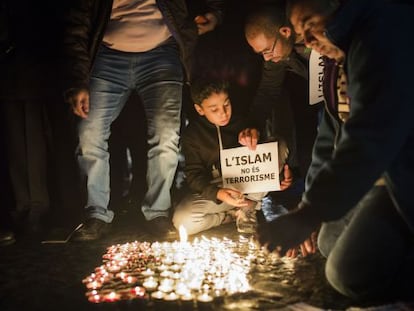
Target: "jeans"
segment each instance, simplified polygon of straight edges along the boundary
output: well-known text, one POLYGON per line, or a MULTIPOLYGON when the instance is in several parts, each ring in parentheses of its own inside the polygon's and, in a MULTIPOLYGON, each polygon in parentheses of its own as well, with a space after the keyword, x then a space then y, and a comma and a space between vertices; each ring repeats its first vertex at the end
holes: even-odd
POLYGON ((414 237, 398 213, 389 196, 385 186, 376 186, 371 189, 355 208, 340 220, 323 224, 318 237, 318 243, 323 255, 327 256, 326 271, 326 276, 330 284, 342 294, 355 299, 393 299, 412 295, 411 284, 414 277, 414 237))
POLYGON ((165 44, 147 52, 129 53, 117 51, 101 46, 99 50, 92 70, 90 82, 90 110, 87 118, 81 120, 78 127, 79 143, 76 154, 81 173, 86 177, 87 197, 86 208, 88 218, 97 218, 110 224, 115 214, 108 207, 110 196, 109 162, 108 141, 111 131, 111 125, 121 112, 132 91, 137 90, 144 108, 148 126, 147 133, 148 151, 147 158, 147 183, 148 189, 142 204, 142 211, 146 219, 150 220, 160 216, 167 216, 171 205, 170 190, 178 162, 178 151, 182 95, 183 73, 178 51, 175 42, 170 40, 165 44))

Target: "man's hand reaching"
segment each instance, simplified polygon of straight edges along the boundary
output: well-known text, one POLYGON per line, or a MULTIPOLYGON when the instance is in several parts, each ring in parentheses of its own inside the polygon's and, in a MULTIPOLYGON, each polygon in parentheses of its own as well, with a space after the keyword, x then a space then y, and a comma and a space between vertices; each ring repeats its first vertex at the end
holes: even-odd
POLYGON ((280 216, 270 222, 259 222, 258 231, 257 229, 259 243, 267 248, 271 252, 275 251, 281 256, 287 255, 291 257, 291 256, 295 255, 295 249, 301 248, 304 256, 310 253, 314 253, 316 250, 316 230, 321 222, 306 208, 299 208, 295 210, 280 216))

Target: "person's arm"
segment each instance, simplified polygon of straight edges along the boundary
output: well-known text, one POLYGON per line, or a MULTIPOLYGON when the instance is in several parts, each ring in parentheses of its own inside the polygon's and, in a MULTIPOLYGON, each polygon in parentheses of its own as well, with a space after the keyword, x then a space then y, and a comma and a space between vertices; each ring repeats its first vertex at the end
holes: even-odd
POLYGON ((269 120, 272 114, 273 104, 278 101, 282 93, 282 87, 285 75, 286 66, 282 63, 263 62, 263 65, 261 79, 252 104, 250 107, 250 116, 252 124, 259 129, 262 134, 266 136, 267 134, 265 130, 266 126, 266 121, 269 120))
POLYGON ((205 198, 216 202, 217 194, 219 189, 216 184, 212 184, 211 181, 212 180, 211 169, 206 162, 205 158, 203 158, 203 152, 200 147, 200 142, 199 140, 184 134, 182 140, 182 149, 185 160, 185 164, 184 171, 186 177, 186 181, 189 187, 193 193, 197 193, 201 194, 205 198))
POLYGON ((224 1, 220 0, 206 0, 207 9, 208 11, 206 13, 198 15, 194 18, 194 21, 197 25, 198 30, 198 34, 201 35, 213 30, 220 24, 222 23, 223 19, 225 5, 224 1))
POLYGON ((64 100, 70 104, 75 114, 81 117, 86 118, 89 110, 89 75, 92 61, 90 53, 90 37, 92 25, 92 16, 91 16, 93 1, 75 1, 69 9, 65 19, 65 25, 63 43, 64 69, 63 67, 64 81, 64 100))

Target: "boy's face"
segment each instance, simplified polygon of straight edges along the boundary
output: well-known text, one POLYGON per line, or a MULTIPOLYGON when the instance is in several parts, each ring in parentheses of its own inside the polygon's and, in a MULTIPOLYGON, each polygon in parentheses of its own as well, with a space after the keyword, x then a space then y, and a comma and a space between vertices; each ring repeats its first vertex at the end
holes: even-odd
POLYGON ((222 92, 218 93, 212 93, 208 98, 204 100, 199 104, 195 104, 194 106, 199 115, 206 117, 209 122, 218 126, 224 126, 228 124, 231 118, 232 111, 231 104, 230 100, 226 92, 222 92))

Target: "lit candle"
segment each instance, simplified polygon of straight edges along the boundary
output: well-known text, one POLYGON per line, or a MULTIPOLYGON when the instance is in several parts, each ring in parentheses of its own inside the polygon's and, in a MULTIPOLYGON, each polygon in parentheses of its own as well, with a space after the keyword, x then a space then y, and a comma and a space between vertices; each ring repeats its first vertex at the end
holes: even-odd
POLYGON ((88 301, 94 303, 100 303, 102 301, 102 297, 98 294, 93 294, 95 295, 91 295, 88 297, 88 301))
POLYGON ((156 291, 151 294, 151 300, 153 304, 155 310, 165 310, 165 308, 163 308, 163 305, 165 293, 164 293, 160 291, 156 291))
POLYGON ((198 310, 212 310, 212 305, 213 297, 208 294, 209 293, 204 292, 203 294, 197 296, 197 304, 198 310))
POLYGON ((164 300, 169 301, 177 301, 179 297, 178 296, 175 292, 170 292, 170 293, 165 295, 164 298, 164 300))
POLYGON ((173 286, 174 282, 172 279, 163 279, 160 284, 159 286, 159 290, 164 292, 167 293, 172 291, 173 290, 173 286))
POLYGON ((113 263, 115 264, 111 264, 107 266, 109 267, 107 269, 111 272, 118 272, 122 269, 121 268, 118 264, 113 263))
POLYGON ((179 298, 177 294, 173 292, 170 293, 165 295, 164 298, 165 306, 165 310, 172 311, 176 310, 178 311, 179 309, 178 298, 179 298))
POLYGON ((98 289, 102 287, 102 283, 96 280, 93 281, 88 283, 86 283, 86 287, 89 289, 98 289))
POLYGON ((145 279, 142 285, 146 288, 147 291, 153 291, 157 288, 158 284, 158 283, 155 278, 151 276, 151 277, 145 279))
POLYGON ((214 298, 207 293, 205 292, 201 294, 202 295, 197 296, 197 301, 200 302, 212 302, 213 299, 214 298))
POLYGON ((166 294, 160 291, 156 291, 151 294, 151 298, 156 301, 159 300, 163 300, 163 299, 165 295, 166 294))
POLYGON ((166 278, 171 277, 173 274, 173 272, 168 270, 165 270, 161 272, 160 275, 161 277, 166 278))
POLYGON ((122 272, 116 274, 116 277, 120 278, 122 281, 126 276, 127 278, 127 274, 126 273, 122 271, 122 272))
POLYGON ((181 306, 181 311, 188 311, 193 310, 195 309, 194 300, 194 295, 189 291, 186 292, 186 293, 180 296, 181 306))
POLYGON ((136 296, 140 297, 144 297, 146 293, 146 292, 145 288, 138 286, 137 286, 132 289, 132 293, 136 296))
POLYGON ((133 276, 128 276, 123 279, 123 280, 125 283, 132 284, 137 282, 137 278, 133 276))
POLYGON ((140 273, 143 274, 141 275, 148 277, 148 276, 152 276, 156 273, 154 271, 149 268, 148 268, 140 273))
POLYGON ((120 299, 120 295, 114 291, 113 291, 108 294, 106 294, 103 298, 104 301, 107 302, 114 302, 119 300, 120 299))

